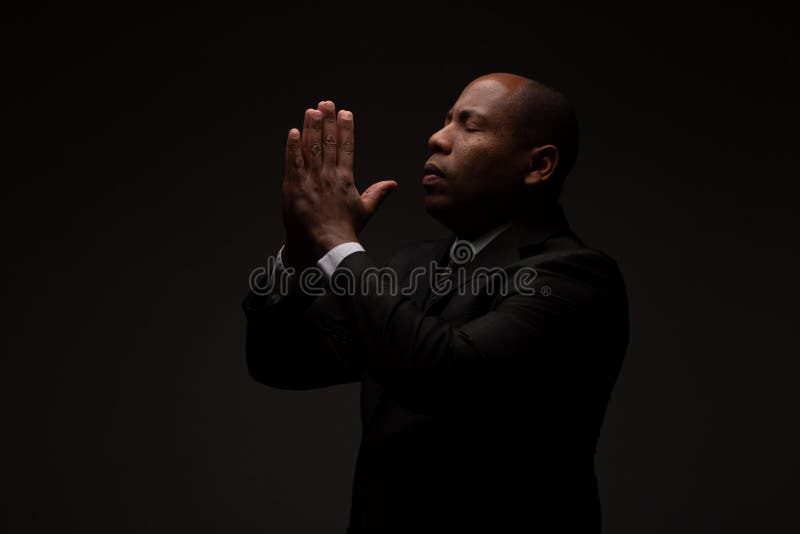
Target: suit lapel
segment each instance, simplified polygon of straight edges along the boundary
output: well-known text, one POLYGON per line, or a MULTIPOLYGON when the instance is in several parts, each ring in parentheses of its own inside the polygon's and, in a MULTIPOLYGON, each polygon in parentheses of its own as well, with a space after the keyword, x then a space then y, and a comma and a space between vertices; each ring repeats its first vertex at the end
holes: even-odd
MULTIPOLYGON (((569 227, 560 204, 557 204, 551 208, 531 214, 524 214, 512 219, 512 225, 479 251, 472 261, 463 266, 465 275, 453 284, 447 293, 435 296, 422 308, 430 289, 427 269, 425 275, 410 296, 411 300, 426 312, 440 311, 457 291, 462 286, 469 282, 478 268, 504 267, 526 257, 540 253, 547 238, 558 235, 568 235, 577 239, 569 227)), ((446 265, 451 247, 455 240, 455 234, 451 233, 447 238, 427 243, 409 262, 411 268, 407 270, 401 284, 407 283, 409 274, 414 267, 422 266, 428 269, 432 263, 446 265)), ((388 396, 384 394, 384 389, 366 374, 362 381, 361 395, 362 423, 366 425, 386 401, 388 396)))
MULTIPOLYGON (((424 308, 426 312, 436 308, 440 308, 461 287, 469 282, 477 269, 506 265, 518 259, 516 243, 517 239, 511 227, 496 237, 475 255, 472 260, 456 269, 452 283, 448 292, 435 295, 430 298, 424 308)), ((450 253, 450 246, 454 242, 452 238, 445 252, 444 265, 450 253)), ((428 287, 426 293, 431 292, 428 287)))

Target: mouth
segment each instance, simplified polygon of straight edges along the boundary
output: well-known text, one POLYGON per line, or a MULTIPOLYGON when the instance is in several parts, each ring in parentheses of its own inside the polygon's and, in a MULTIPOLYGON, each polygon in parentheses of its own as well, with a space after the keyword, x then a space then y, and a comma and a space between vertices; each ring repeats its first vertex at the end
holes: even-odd
POLYGON ((444 172, 436 165, 431 163, 427 163, 424 167, 423 174, 423 179, 422 181, 423 185, 430 185, 435 183, 439 181, 443 181, 445 177, 444 172))

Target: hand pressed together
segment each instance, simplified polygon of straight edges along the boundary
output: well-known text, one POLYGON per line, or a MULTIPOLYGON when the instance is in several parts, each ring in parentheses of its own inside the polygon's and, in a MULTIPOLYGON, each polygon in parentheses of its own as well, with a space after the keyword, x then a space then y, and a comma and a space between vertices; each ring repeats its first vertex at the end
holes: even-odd
POLYGON ((284 250, 284 262, 293 267, 310 265, 338 244, 357 240, 358 235, 383 200, 398 184, 393 180, 384 180, 373 184, 360 194, 356 188, 354 174, 354 120, 351 111, 342 110, 337 114, 332 101, 321 101, 316 109, 306 109, 302 132, 293 127, 288 133, 283 188, 283 219, 286 235, 284 250))

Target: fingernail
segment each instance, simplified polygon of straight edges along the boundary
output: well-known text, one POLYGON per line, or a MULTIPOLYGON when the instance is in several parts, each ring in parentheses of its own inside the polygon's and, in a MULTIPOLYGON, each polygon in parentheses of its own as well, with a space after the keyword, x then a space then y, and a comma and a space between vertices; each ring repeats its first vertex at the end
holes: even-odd
POLYGON ((348 111, 343 111, 342 113, 342 117, 344 120, 348 120, 352 119, 352 113, 348 111))

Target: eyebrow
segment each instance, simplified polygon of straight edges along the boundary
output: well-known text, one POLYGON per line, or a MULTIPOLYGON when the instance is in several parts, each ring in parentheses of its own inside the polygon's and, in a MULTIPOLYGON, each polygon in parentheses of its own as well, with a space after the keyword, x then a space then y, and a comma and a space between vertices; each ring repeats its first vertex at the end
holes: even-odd
MULTIPOLYGON (((480 121, 486 121, 486 116, 471 108, 464 108, 457 113, 459 121, 464 122, 469 119, 472 118, 478 119, 480 121)), ((451 109, 446 113, 445 121, 452 120, 453 114, 453 110, 451 109)))

